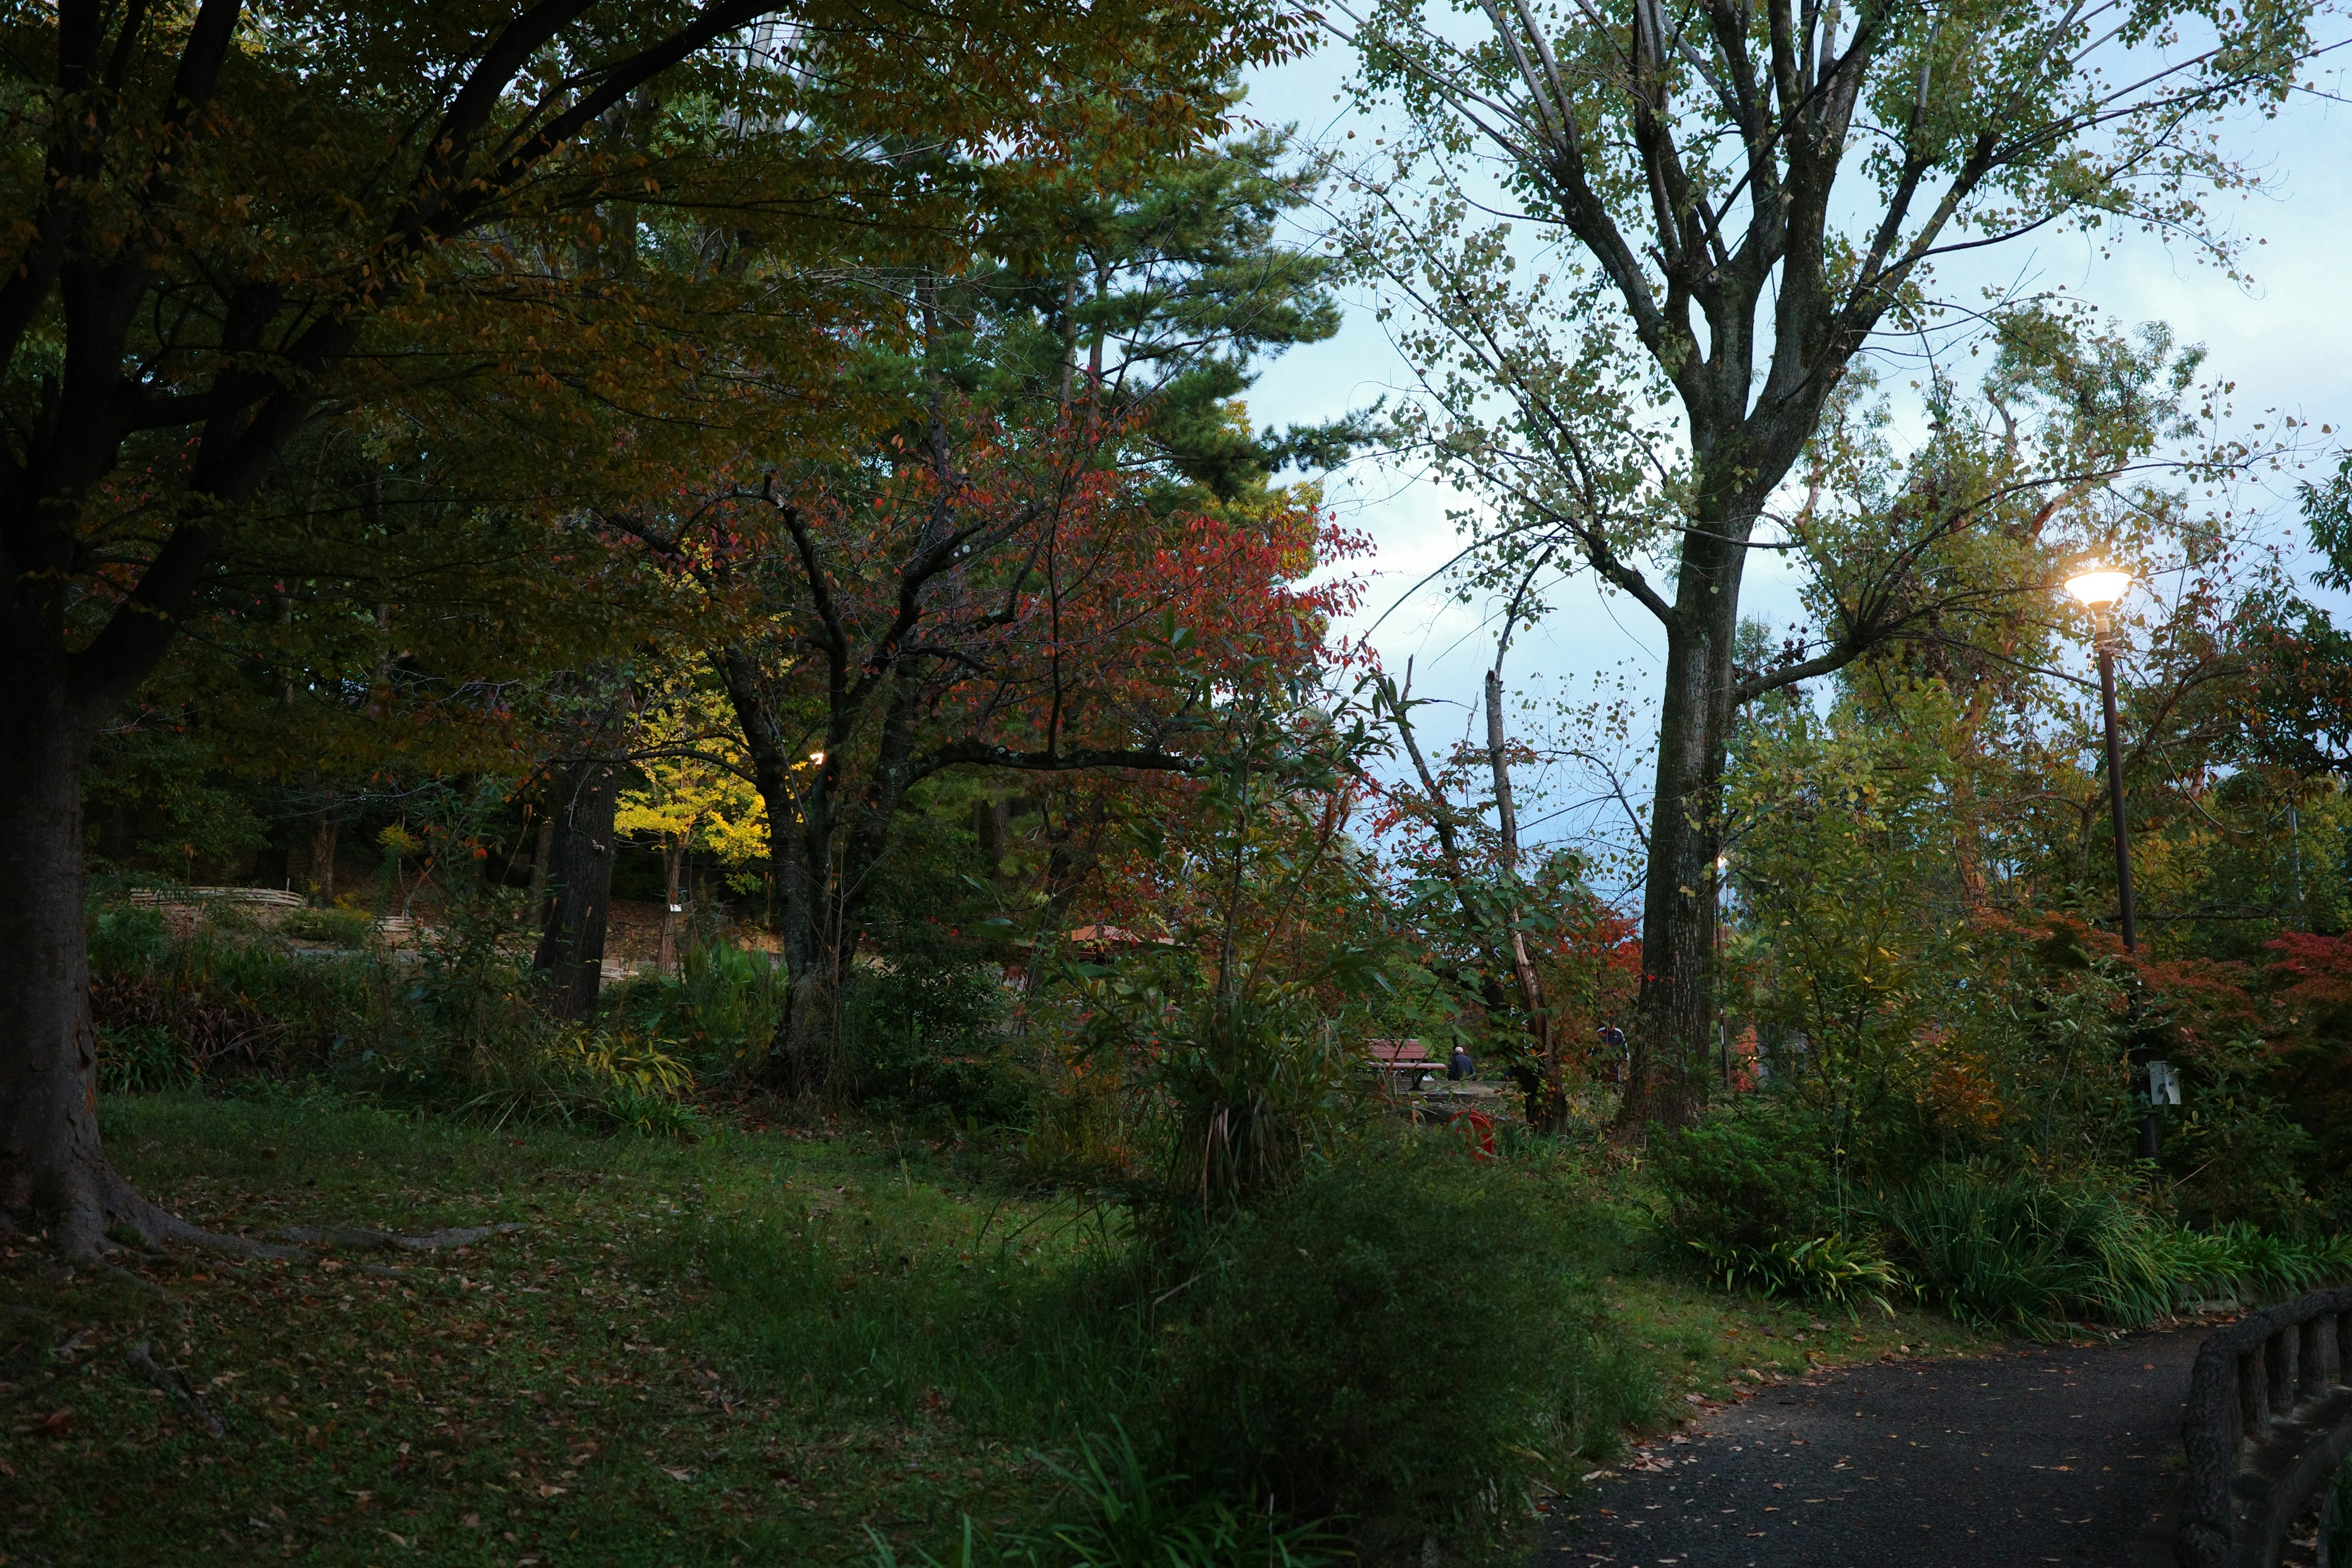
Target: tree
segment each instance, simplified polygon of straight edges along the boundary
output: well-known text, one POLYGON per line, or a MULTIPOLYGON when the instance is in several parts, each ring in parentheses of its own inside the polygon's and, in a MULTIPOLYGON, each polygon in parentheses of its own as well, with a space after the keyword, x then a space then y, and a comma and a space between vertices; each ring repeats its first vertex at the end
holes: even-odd
POLYGON ((0 86, 20 131, 0 172, 7 261, 0 307, 0 942, 15 959, 0 981, 0 1211, 27 1223, 39 1211, 66 1252, 88 1256, 118 1226, 155 1242, 202 1236, 142 1199, 106 1164, 93 1114, 94 1053, 82 937, 80 774, 95 732, 161 665, 225 561, 302 535, 303 519, 257 504, 307 429, 387 406, 476 414, 435 421, 430 438, 504 467, 504 486, 546 499, 547 476, 627 489, 629 437, 716 425, 744 374, 788 380, 828 356, 826 271, 802 260, 866 222, 918 228, 938 211, 923 181, 874 153, 877 135, 917 121, 942 147, 1044 149, 1084 121, 1118 126, 1137 143, 1190 140, 1218 108, 1196 85, 1286 45, 1286 26, 1247 7, 1062 8, 980 0, 941 7, 761 0, 320 5, 208 0, 190 8, 65 0, 8 11, 0 86), (694 271, 633 265, 646 208, 726 218, 694 227, 712 247, 694 271), (649 379, 681 401, 631 429, 614 413, 651 405, 649 379), (722 324, 737 348, 729 363, 707 353, 722 324), (1100 84, 1093 92, 1042 91, 1046 82, 1100 84))
POLYGON ((1063 423, 1024 438, 969 426, 951 443, 944 428, 870 489, 813 474, 778 477, 772 506, 793 552, 759 568, 775 608, 761 637, 730 645, 717 655, 771 828, 783 949, 794 992, 774 1063, 778 1079, 799 1089, 823 1081, 839 988, 856 949, 873 877, 921 785, 949 770, 1190 772, 1197 763, 1190 742, 1215 682, 1258 658, 1293 667, 1314 657, 1329 614, 1347 588, 1297 584, 1325 556, 1314 512, 1297 503, 1250 525, 1155 511, 1133 478, 1096 465, 1091 447, 1063 423))
POLYGON ((2197 205, 2197 190, 2247 179, 2210 137, 2218 117, 2239 107, 2274 108, 2312 42, 2300 0, 2217 14, 2162 0, 2111 14, 2032 0, 1958 10, 1917 0, 1866 0, 1862 5, 1623 3, 1550 8, 1486 0, 1476 42, 1454 42, 1417 0, 1390 0, 1347 15, 1370 95, 1393 94, 1419 130, 1390 163, 1358 174, 1390 223, 1369 257, 1420 308, 1426 332, 1416 352, 1439 415, 1428 435, 1503 500, 1501 574, 1547 548, 1591 571, 1655 619, 1667 647, 1643 909, 1644 984, 1622 1128, 1693 1115, 1710 1037, 1723 758, 1736 708, 1762 692, 1834 670, 1912 623, 1903 616, 1833 623, 1777 668, 1742 673, 1735 655, 1749 552, 1801 543, 1765 524, 1858 355, 1883 331, 1932 332, 1932 270, 1941 258, 2065 224, 2140 223, 2228 256, 2197 205), (1570 263, 1518 289, 1508 233, 1465 226, 1497 195, 1451 170, 1491 158, 1506 201, 1570 263), (1406 213, 1399 190, 1427 170, 1437 178, 1424 217, 1406 213), (2212 37, 2212 47, 2175 58, 2175 29, 2212 37))
POLYGON ((1284 460, 1346 449, 1357 427, 1254 434, 1238 403, 1252 357, 1336 331, 1326 264, 1276 239, 1276 218, 1305 198, 1301 182, 1279 172, 1280 140, 1265 136, 1146 156, 1109 149, 1082 171, 1041 166, 976 210, 977 254, 951 271, 919 262, 873 279, 876 298, 897 298, 852 385, 877 410, 875 448, 854 462, 774 461, 756 500, 719 475, 699 492, 719 510, 657 542, 719 598, 739 604, 743 632, 715 651, 771 828, 779 921, 794 997, 772 1061, 780 1083, 805 1089, 826 1076, 835 1013, 880 866, 927 783, 946 773, 1189 772, 1208 683, 1261 656, 1288 668, 1308 661, 1344 589, 1297 584, 1344 542, 1317 521, 1314 494, 1271 484, 1284 460))
POLYGON ((742 756, 722 690, 691 665, 673 672, 662 689, 648 693, 636 742, 641 785, 622 792, 614 825, 618 833, 653 835, 662 849, 667 896, 656 965, 663 973, 674 973, 677 963, 679 915, 684 912, 686 858, 697 847, 714 853, 725 863, 739 865, 766 858, 769 834, 761 801, 749 781, 750 764, 742 756))

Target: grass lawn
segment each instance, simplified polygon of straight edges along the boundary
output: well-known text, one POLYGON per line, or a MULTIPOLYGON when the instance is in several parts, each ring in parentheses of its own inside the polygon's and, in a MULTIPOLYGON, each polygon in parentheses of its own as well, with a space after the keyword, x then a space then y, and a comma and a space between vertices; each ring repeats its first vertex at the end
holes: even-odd
MULTIPOLYGON (((4 1564, 164 1564, 252 1558, 331 1564, 760 1564, 856 1563, 871 1557, 870 1530, 898 1543, 942 1545, 961 1517, 1026 1526, 1061 1507, 1056 1479, 1037 1453, 1066 1453, 1137 1398, 1153 1328, 1108 1304, 1118 1250, 1074 1205, 1029 1195, 988 1161, 872 1131, 820 1136, 722 1130, 697 1145, 410 1120, 328 1100, 110 1100, 103 1120, 112 1158, 148 1192, 198 1222, 258 1236, 298 1225, 358 1224, 404 1232, 515 1221, 523 1230, 436 1256, 341 1252, 276 1263, 185 1258, 144 1267, 161 1292, 62 1271, 21 1237, 0 1263, 0 1479, 4 1564), (226 1429, 212 1436, 191 1406, 131 1364, 142 1342, 160 1367, 180 1371, 226 1429)), ((1659 1268, 1627 1213, 1596 1196, 1588 1268, 1662 1388, 1660 1427, 1687 1405, 1824 1362, 1969 1350, 1982 1343, 1937 1318, 1867 1316, 1858 1323, 1725 1297, 1659 1268)))

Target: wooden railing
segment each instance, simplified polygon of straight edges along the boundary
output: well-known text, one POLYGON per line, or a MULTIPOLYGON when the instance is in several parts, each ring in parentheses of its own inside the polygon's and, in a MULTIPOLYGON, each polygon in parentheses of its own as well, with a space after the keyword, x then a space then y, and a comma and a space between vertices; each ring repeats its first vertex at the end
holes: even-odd
POLYGON ((2189 1475, 2175 1552, 2182 1568, 2277 1568, 2291 1525, 2335 1479, 2352 1447, 2352 1286, 2318 1291, 2254 1314, 2216 1331, 2204 1342, 2194 1366, 2183 1426, 2189 1475))

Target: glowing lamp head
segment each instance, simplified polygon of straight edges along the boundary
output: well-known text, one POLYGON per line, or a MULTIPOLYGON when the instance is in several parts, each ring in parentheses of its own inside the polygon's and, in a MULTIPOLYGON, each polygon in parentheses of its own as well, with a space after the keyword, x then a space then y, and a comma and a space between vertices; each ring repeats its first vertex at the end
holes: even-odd
POLYGON ((2078 574, 2067 580, 2065 585, 2067 592, 2089 608, 2102 611, 2111 608, 2127 594, 2133 579, 2127 572, 2105 569, 2098 569, 2078 574))

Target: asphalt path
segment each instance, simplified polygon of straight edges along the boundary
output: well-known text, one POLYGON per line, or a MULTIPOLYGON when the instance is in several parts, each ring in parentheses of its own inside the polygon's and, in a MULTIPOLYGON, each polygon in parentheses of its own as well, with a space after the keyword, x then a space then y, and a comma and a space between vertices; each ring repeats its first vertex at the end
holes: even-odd
POLYGON ((1636 1568, 2015 1568, 2042 1563, 2135 1565, 2168 1560, 2164 1495, 2180 1468, 2179 1426, 2190 1367, 2207 1329, 2200 1326, 2087 1345, 2012 1347, 1993 1357, 1892 1362, 1826 1372, 1769 1388, 1738 1405, 1712 1408, 1686 1431, 1644 1447, 1548 1530, 1529 1568, 1577 1568, 1601 1563, 1636 1568))

